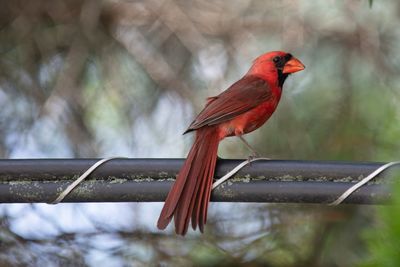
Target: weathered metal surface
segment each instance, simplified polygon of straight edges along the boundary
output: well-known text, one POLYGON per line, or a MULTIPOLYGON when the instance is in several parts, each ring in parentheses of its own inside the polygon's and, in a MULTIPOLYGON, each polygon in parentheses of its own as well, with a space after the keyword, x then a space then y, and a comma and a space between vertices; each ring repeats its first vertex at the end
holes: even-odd
MULTIPOLYGON (((272 160, 254 162, 240 171, 235 177, 214 190, 212 197, 212 201, 256 202, 329 203, 351 186, 352 182, 356 182, 383 164, 381 163, 358 163, 291 161, 272 160)), ((128 201, 151 202, 164 200, 176 174, 183 163, 183 159, 116 159, 102 165, 67 197, 63 202, 124 202, 128 201)), ((51 202, 70 183, 98 160, 95 159, 26 159, 22 160, 0 160, 0 203, 45 202, 51 202)), ((371 203, 382 203, 390 197, 384 185, 378 184, 370 184, 363 187, 347 199, 346 203, 364 204, 371 203)), ((219 160, 216 171, 216 177, 221 177, 243 160, 219 160)))

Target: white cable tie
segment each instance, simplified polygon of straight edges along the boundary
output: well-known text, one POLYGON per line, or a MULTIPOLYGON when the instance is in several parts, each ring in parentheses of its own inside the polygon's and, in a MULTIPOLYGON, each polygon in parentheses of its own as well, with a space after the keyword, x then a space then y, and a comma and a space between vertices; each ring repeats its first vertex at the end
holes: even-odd
POLYGON ((395 162, 391 162, 384 165, 383 165, 354 185, 352 186, 347 190, 339 197, 334 201, 328 204, 328 205, 333 206, 339 205, 341 203, 355 191, 368 182, 373 179, 379 174, 383 171, 394 165, 400 164, 400 160, 395 162))
MULTIPOLYGON (((355 191, 374 178, 383 171, 394 165, 400 164, 400 160, 395 162, 391 162, 383 165, 370 174, 359 182, 354 185, 347 190, 339 197, 333 202, 328 205, 334 206, 341 203, 349 196, 355 191)), ((57 204, 61 202, 69 193, 95 170, 104 163, 114 159, 124 159, 127 157, 112 157, 108 158, 105 158, 98 161, 94 164, 62 192, 59 195, 54 201, 48 204, 57 204)), ((230 178, 234 175, 241 169, 252 162, 262 160, 271 160, 268 158, 251 158, 253 159, 246 160, 241 163, 225 175, 212 184, 212 191, 221 184, 230 178)))
POLYGON ((71 184, 64 190, 63 190, 55 200, 47 204, 58 204, 78 185, 88 176, 101 165, 106 162, 115 159, 126 159, 126 157, 108 157, 110 158, 105 158, 98 161, 94 164, 88 169, 71 184))
POLYGON ((212 186, 212 190, 213 190, 221 184, 230 178, 235 174, 241 169, 250 163, 255 161, 262 160, 271 160, 268 158, 252 158, 247 160, 246 160, 241 163, 238 165, 233 169, 215 182, 214 182, 212 186))

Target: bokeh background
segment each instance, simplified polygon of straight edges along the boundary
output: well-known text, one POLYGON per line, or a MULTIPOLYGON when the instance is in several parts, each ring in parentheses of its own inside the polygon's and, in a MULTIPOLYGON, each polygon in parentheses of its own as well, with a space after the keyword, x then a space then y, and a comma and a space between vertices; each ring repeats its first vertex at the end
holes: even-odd
MULTIPOLYGON (((368 161, 391 161, 399 159, 400 113, 400 1, 262 1, 248 0, 221 1, 179 0, 149 1, 105 0, 9 1, 1 0, 0 5, 0 154, 2 158, 57 158, 125 156, 130 157, 185 157, 193 137, 181 134, 204 104, 206 97, 218 94, 243 75, 257 55, 272 50, 288 50, 306 65, 306 70, 291 76, 285 83, 284 94, 277 111, 267 124, 246 138, 265 156, 280 159, 368 161)), ((62 204, 55 206, 40 204, 0 205, 0 266, 359 266, 400 266, 400 216, 394 207, 345 206, 334 208, 316 205, 212 203, 205 234, 190 232, 185 238, 174 236, 172 227, 160 232, 155 226, 161 203, 102 203, 98 204, 62 204), (382 265, 380 259, 396 260, 395 265, 382 265)), ((226 158, 247 158, 248 150, 237 140, 230 138, 220 145, 219 156, 226 158)))

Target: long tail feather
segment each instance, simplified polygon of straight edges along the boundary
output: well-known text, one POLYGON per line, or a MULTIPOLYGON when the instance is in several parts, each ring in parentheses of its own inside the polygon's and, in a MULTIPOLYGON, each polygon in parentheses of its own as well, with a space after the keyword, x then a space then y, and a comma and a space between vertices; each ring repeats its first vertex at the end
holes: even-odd
POLYGON ((217 129, 214 127, 204 127, 196 130, 196 138, 186 160, 179 173, 173 186, 168 195, 156 226, 160 229, 165 229, 174 216, 175 230, 177 234, 185 235, 191 218, 193 230, 198 226, 203 231, 206 218, 207 207, 209 202, 213 177, 216 163, 219 140, 217 129))

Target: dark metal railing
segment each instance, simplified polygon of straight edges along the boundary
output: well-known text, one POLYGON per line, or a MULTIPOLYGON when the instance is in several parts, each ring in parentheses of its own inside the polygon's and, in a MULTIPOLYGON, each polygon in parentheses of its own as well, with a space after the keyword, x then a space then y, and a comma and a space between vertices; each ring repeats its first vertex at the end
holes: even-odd
MULTIPOLYGON (((245 167, 232 179, 226 182, 214 190, 212 194, 212 201, 247 202, 323 203, 328 203, 334 200, 354 183, 367 175, 384 163, 359 163, 304 161, 272 160, 254 162, 245 167)), ((164 200, 176 174, 183 163, 183 159, 114 159, 101 166, 66 197, 64 202, 155 202, 164 200)), ((0 160, 0 203, 23 203, 50 202, 82 173, 97 161, 96 159, 12 159, 8 160, 0 160)), ((382 174, 371 184, 365 185, 346 199, 345 203, 363 204, 382 203, 390 198, 390 194, 385 185, 386 181, 383 177, 387 177, 389 170, 382 174)), ((223 159, 218 161, 215 178, 223 176, 243 160, 227 160, 223 159)), ((398 166, 392 169, 400 170, 398 166)))

